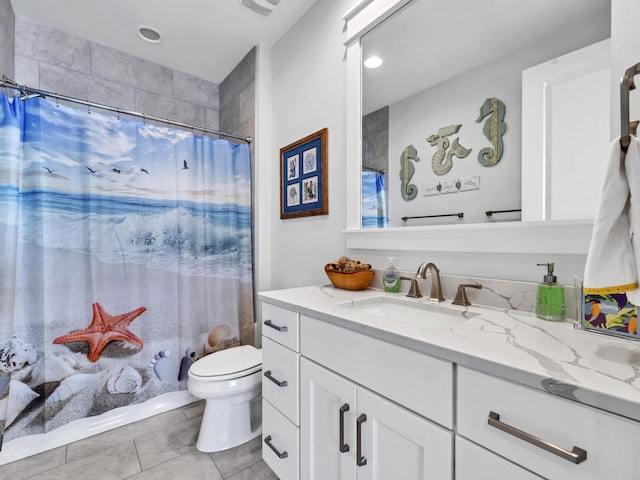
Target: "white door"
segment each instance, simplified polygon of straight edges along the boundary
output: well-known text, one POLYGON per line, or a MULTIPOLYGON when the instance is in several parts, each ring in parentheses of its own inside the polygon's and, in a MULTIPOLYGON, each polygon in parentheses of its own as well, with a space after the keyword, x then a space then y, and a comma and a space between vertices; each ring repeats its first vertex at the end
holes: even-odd
POLYGON ((356 385, 340 376, 302 357, 300 364, 300 387, 301 423, 300 427, 301 445, 301 480, 356 480, 355 446, 356 392, 356 385))
POLYGON ((602 179, 610 148, 610 40, 605 40, 522 71, 522 220, 558 220, 594 218, 601 195, 602 179))
POLYGON ((358 391, 358 416, 361 432, 361 448, 360 465, 357 472, 358 480, 388 480, 392 479, 413 480, 451 480, 453 475, 452 462, 452 432, 441 427, 359 386, 358 391))

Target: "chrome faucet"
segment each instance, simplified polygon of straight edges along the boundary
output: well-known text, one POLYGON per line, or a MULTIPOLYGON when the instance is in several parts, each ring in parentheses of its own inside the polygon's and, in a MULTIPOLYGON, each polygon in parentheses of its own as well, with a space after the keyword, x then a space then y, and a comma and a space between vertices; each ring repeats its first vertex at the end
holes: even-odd
POLYGON ((425 262, 420 265, 415 276, 412 280, 409 292, 407 296, 415 298, 420 298, 422 295, 418 286, 417 280, 421 278, 426 280, 426 272, 428 269, 431 273, 432 282, 431 287, 430 300, 440 302, 446 299, 443 297, 439 271, 435 264, 425 262))

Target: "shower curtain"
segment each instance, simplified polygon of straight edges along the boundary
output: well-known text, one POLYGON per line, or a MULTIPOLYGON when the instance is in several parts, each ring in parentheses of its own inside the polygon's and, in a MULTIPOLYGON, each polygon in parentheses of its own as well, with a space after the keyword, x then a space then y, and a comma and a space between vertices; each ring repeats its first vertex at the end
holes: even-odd
POLYGON ((11 99, 4 94, 0 96, 0 320, 0 442, 26 435, 46 432, 77 419, 97 415, 117 407, 140 403, 161 394, 186 389, 186 373, 191 363, 204 354, 243 343, 253 343, 251 212, 251 173, 248 147, 147 123, 59 105, 43 98, 11 99))
POLYGON ((384 174, 376 171, 362 171, 362 228, 379 228, 388 226, 388 221, 384 180, 384 174))

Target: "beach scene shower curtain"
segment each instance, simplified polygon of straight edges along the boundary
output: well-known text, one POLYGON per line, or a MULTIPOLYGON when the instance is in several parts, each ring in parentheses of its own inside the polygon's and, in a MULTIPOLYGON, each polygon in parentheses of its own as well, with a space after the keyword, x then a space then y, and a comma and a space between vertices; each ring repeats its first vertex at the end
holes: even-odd
POLYGON ((362 171, 362 228, 380 228, 388 226, 388 221, 384 178, 384 174, 376 171, 362 171))
POLYGON ((0 312, 0 444, 25 435, 47 432, 73 421, 144 401, 162 394, 186 389, 187 371, 192 362, 203 355, 238 344, 253 344, 251 213, 251 180, 249 147, 140 121, 59 105, 43 98, 15 99, 0 94, 0 312))

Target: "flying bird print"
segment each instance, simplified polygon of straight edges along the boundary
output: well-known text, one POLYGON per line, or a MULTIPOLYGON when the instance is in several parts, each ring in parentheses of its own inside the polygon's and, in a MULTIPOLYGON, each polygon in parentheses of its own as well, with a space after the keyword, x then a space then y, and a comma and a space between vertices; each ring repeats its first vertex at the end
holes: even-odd
POLYGON ((54 172, 55 171, 47 167, 42 166, 44 167, 41 167, 46 170, 47 170, 48 173, 53 174, 54 172))
POLYGON ((116 173, 119 174, 120 174, 121 170, 114 168, 113 167, 111 171, 116 173))
POLYGON ((145 169, 143 168, 140 168, 140 171, 145 173, 148 174, 150 173, 145 169))
POLYGON ((97 173, 97 169, 93 169, 87 166, 85 167, 92 173, 97 173))

